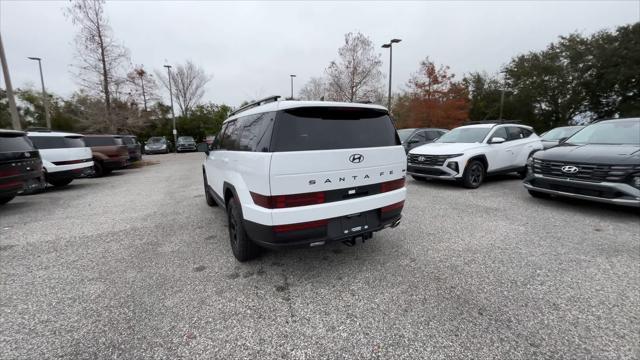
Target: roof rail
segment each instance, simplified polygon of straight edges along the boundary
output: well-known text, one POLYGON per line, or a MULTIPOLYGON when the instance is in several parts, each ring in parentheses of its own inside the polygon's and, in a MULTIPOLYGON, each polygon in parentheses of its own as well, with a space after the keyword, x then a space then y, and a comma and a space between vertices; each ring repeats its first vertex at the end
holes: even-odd
POLYGON ((519 120, 482 120, 478 121, 467 121, 462 124, 464 125, 487 124, 519 124, 522 122, 519 120))
POLYGON ((239 108, 233 111, 229 114, 229 118, 230 117, 239 113, 258 106, 268 103, 273 102, 278 100, 281 96, 277 95, 267 97, 250 103, 239 108))
POLYGON ((52 132, 52 130, 48 128, 44 127, 30 127, 26 129, 26 131, 33 132, 52 132))

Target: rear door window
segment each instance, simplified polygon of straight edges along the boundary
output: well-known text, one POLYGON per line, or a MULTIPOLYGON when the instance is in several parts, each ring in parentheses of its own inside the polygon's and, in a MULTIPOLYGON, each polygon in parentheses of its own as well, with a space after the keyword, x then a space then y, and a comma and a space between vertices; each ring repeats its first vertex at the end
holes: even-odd
POLYGON ((342 149, 393 146, 401 144, 394 126, 386 111, 368 108, 330 107, 305 107, 285 110, 278 113, 275 122, 271 150, 276 152, 285 151, 296 151, 342 149))
POLYGON ((222 137, 221 142, 220 148, 228 150, 237 150, 239 141, 238 131, 237 120, 234 120, 227 123, 222 137))
POLYGON ((522 139, 524 137, 521 131, 521 128, 512 126, 508 127, 507 128, 507 133, 508 137, 507 140, 509 141, 522 139))
POLYGON ((89 136, 85 138, 85 142, 87 146, 93 147, 100 146, 105 146, 122 145, 122 141, 120 138, 116 138, 108 136, 89 136))
POLYGON ((238 119, 240 139, 239 140, 239 150, 244 151, 249 151, 268 152, 271 138, 273 125, 275 117, 275 112, 268 113, 264 113, 242 117, 238 119))
POLYGON ((32 143, 26 136, 4 136, 0 135, 0 152, 23 152, 30 151, 34 150, 32 143))
POLYGON ((79 136, 66 136, 68 137, 60 136, 28 136, 34 145, 38 149, 46 149, 67 148, 71 148, 86 147, 83 137, 79 136))

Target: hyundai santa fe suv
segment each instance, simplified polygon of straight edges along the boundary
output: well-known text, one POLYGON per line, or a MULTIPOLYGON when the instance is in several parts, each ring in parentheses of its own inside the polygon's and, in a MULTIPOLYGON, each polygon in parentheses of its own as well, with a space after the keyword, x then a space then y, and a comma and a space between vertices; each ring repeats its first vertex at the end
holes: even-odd
POLYGON ((29 131, 27 134, 34 146, 38 149, 42 160, 45 181, 54 186, 64 186, 69 184, 76 178, 93 174, 93 163, 91 149, 86 147, 82 135, 70 133, 47 131, 29 131))
POLYGON ((529 161, 529 174, 524 181, 524 186, 534 198, 543 198, 552 195, 634 207, 640 207, 640 118, 629 118, 601 121, 590 125, 579 131, 556 147, 535 154, 529 161))
POLYGON ((407 173, 417 180, 433 179, 452 180, 457 181, 467 188, 478 188, 487 176, 515 172, 524 178, 527 170, 527 159, 535 152, 543 148, 540 138, 536 135, 531 127, 512 123, 490 122, 484 122, 479 124, 475 124, 458 127, 443 135, 435 142, 414 148, 409 152, 407 173))
POLYGON ((203 172, 206 200, 210 206, 219 205, 227 210, 229 235, 233 254, 240 261, 246 261, 257 255, 259 248, 312 247, 339 240, 351 245, 358 239, 367 240, 374 232, 399 225, 405 198, 406 157, 387 109, 381 106, 350 103, 299 101, 278 101, 276 96, 246 106, 236 111, 224 122, 219 136, 215 139, 203 165, 203 172))
POLYGON ((34 148, 31 141, 27 138, 26 133, 20 131, 6 130, 0 130, 0 206, 12 200, 17 194, 26 189, 37 189, 41 187, 42 163, 37 149, 34 148))

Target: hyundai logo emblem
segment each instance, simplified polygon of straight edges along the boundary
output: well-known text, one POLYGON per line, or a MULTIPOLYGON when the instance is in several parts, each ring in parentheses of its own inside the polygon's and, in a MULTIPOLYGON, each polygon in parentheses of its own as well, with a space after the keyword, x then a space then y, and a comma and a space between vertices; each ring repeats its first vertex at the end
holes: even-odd
POLYGON ((364 160, 364 156, 361 154, 353 154, 349 156, 349 161, 353 163, 360 163, 364 160))
POLYGON ((578 172, 579 170, 579 168, 575 166, 564 166, 561 168, 562 172, 569 174, 574 174, 578 172))
POLYGON ((427 159, 423 156, 419 156, 418 159, 419 162, 423 162, 427 159))

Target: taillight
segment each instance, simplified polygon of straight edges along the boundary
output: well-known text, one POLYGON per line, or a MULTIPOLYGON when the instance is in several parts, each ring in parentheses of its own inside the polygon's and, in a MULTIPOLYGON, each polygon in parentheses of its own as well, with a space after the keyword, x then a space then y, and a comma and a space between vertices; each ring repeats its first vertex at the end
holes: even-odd
POLYGON ((381 191, 382 193, 391 191, 399 189, 404 187, 405 185, 405 179, 404 177, 399 179, 385 182, 381 183, 381 191))
POLYGON ((256 205, 267 208, 273 209, 294 207, 321 204, 325 202, 325 196, 324 192, 316 192, 299 194, 289 195, 285 195, 267 196, 251 192, 252 199, 256 205))
POLYGON ((320 220, 308 222, 291 224, 281 225, 274 226, 273 230, 277 233, 296 231, 317 228, 325 227, 328 223, 327 219, 323 220, 320 220))
POLYGON ((11 168, 0 170, 0 177, 7 177, 17 175, 20 173, 18 168, 14 167, 11 167, 11 168))
POLYGON ((405 201, 400 201, 402 202, 395 203, 381 208, 382 213, 388 212, 399 209, 403 208, 404 202, 405 201))

